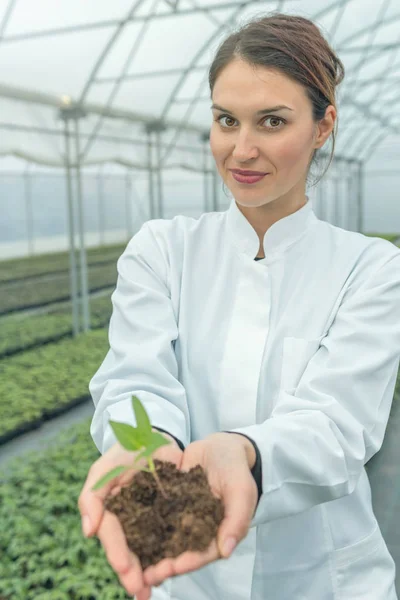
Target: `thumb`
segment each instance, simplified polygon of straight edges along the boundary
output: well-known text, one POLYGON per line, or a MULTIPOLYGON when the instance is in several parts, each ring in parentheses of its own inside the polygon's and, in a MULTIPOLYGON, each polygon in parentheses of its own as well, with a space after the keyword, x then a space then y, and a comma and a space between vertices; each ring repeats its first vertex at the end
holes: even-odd
POLYGON ((227 558, 232 552, 238 543, 244 538, 248 531, 254 511, 254 491, 251 485, 252 482, 246 470, 242 477, 237 477, 233 483, 228 484, 224 487, 222 497, 224 505, 225 516, 220 526, 217 541, 220 554, 223 558, 227 558))

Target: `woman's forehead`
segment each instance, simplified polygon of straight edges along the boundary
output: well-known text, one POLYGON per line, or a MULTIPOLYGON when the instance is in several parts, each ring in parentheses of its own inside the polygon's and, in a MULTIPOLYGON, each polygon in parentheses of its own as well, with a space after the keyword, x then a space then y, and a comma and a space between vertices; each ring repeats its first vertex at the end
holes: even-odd
POLYGON ((255 67, 243 61, 233 61, 224 68, 217 77, 213 90, 212 97, 213 104, 221 106, 229 112, 244 112, 257 115, 262 110, 283 105, 293 109, 281 111, 288 116, 303 109, 308 111, 310 102, 305 89, 302 85, 286 75, 274 69, 270 69, 260 66, 255 67))

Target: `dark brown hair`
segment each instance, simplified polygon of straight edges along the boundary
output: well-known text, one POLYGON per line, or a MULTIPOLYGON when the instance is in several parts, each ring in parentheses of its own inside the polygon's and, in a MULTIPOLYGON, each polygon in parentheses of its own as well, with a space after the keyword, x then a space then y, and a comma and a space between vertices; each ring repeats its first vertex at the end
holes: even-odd
MULTIPOLYGON (((327 106, 332 105, 336 108, 335 88, 343 80, 345 73, 344 65, 332 49, 315 24, 305 17, 276 12, 272 12, 265 16, 255 18, 230 35, 220 44, 209 70, 209 83, 211 96, 218 76, 227 65, 237 59, 244 60, 252 66, 260 66, 277 70, 304 86, 312 105, 314 122, 323 119, 327 106)), ((328 165, 321 177, 326 173, 332 161, 335 147, 336 132, 334 127, 332 134, 332 149, 328 165)), ((319 159, 315 148, 309 167, 319 159)), ((336 129, 338 124, 338 119, 336 119, 336 129)))

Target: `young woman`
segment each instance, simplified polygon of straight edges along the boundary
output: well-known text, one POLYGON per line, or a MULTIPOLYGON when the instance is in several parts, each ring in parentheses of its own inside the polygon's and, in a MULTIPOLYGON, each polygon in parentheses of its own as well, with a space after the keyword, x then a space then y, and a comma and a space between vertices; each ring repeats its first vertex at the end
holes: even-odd
POLYGON ((336 112, 335 89, 345 75, 343 66, 315 25, 303 17, 277 13, 250 22, 227 38, 219 47, 209 73, 213 120, 209 144, 219 173, 233 197, 228 210, 204 214, 198 219, 182 216, 148 221, 129 243, 118 263, 119 274, 109 332, 110 350, 89 386, 96 407, 90 432, 102 456, 92 465, 79 499, 80 513, 89 519, 87 535, 97 535, 124 588, 139 600, 360 600, 395 600, 395 564, 386 546, 372 508, 369 482, 364 465, 381 448, 389 416, 400 357, 400 251, 388 242, 339 228, 316 218, 306 192, 310 168, 332 134, 334 148, 336 112), (128 481, 126 474, 94 494, 90 487, 115 465, 132 464, 132 454, 120 447, 108 423, 109 419, 136 424, 130 403, 133 393, 143 402, 155 427, 174 443, 157 451, 156 458, 173 461, 185 471, 198 463, 204 467, 214 492, 224 500, 226 516, 219 529, 218 538, 204 554, 188 552, 175 559, 166 559, 142 572, 138 559, 129 551, 117 518, 102 508, 105 495, 128 481))

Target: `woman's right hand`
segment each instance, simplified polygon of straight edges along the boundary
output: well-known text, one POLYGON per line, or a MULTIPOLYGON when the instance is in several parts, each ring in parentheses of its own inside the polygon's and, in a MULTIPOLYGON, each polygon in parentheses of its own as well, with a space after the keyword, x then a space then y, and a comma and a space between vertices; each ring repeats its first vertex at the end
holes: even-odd
MULTIPOLYGON (((151 588, 144 583, 142 568, 138 557, 130 551, 121 525, 116 515, 105 509, 103 503, 108 494, 116 495, 121 488, 129 483, 138 471, 134 466, 95 491, 91 489, 101 477, 114 468, 120 465, 132 465, 137 453, 126 450, 118 441, 97 460, 91 466, 78 500, 78 505, 82 519, 86 515, 90 521, 89 537, 96 534, 100 540, 109 563, 118 576, 121 583, 129 595, 136 595, 137 600, 149 600, 151 595, 151 588)), ((183 452, 172 437, 162 432, 158 432, 165 436, 171 443, 157 449, 153 454, 153 458, 174 463, 180 469, 183 456, 183 452)), ((146 464, 143 458, 143 465, 146 464)))

